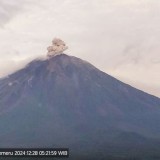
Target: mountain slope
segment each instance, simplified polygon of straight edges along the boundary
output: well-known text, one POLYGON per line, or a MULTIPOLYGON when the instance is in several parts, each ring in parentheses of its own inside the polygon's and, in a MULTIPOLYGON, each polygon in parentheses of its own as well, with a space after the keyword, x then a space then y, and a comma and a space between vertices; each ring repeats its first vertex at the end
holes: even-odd
POLYGON ((155 155, 160 156, 160 129, 159 125, 160 119, 160 99, 127 85, 99 70, 89 63, 78 58, 62 54, 46 60, 36 60, 31 62, 23 69, 0 80, 0 147, 46 147, 50 146, 57 147, 69 147, 73 156, 79 156, 91 158, 102 155, 102 157, 111 156, 143 156, 142 153, 152 152, 147 156, 155 155), (83 152, 87 149, 87 153, 83 152))

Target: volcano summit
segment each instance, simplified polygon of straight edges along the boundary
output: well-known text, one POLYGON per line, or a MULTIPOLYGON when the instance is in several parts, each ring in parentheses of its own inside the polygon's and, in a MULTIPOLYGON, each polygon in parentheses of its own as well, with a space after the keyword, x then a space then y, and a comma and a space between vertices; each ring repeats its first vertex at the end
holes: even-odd
POLYGON ((0 79, 0 147, 61 147, 70 149, 70 159, 101 159, 114 160, 131 159, 160 158, 160 99, 132 87, 99 70, 89 63, 76 57, 61 54, 45 60, 35 60, 31 62, 24 68, 4 78, 0 79))

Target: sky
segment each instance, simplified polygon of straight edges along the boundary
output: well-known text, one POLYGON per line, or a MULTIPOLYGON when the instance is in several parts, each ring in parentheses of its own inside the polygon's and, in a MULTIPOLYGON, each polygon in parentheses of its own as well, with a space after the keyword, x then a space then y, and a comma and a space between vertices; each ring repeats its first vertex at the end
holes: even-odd
POLYGON ((160 0, 89 0, 85 1, 79 0, 0 0, 0 77, 3 77, 12 72, 24 66, 28 62, 33 59, 40 56, 45 56, 47 52, 46 48, 50 45, 53 38, 56 37, 60 38, 65 41, 69 49, 64 53, 75 56, 88 61, 101 70, 115 77, 124 82, 149 93, 160 97, 160 15, 160 0))

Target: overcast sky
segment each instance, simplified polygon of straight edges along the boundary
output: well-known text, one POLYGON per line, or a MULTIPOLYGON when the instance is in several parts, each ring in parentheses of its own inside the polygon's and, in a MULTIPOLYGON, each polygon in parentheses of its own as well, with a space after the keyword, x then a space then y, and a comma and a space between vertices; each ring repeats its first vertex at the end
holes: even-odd
POLYGON ((114 76, 121 80, 150 93, 160 97, 160 0, 85 0, 87 1, 79 0, 0 0, 0 77, 4 76, 10 72, 18 68, 28 61, 38 56, 47 54, 46 48, 50 45, 51 41, 54 37, 58 37, 64 40, 67 44, 69 48, 66 52, 67 54, 79 57, 88 61, 105 72, 114 76))

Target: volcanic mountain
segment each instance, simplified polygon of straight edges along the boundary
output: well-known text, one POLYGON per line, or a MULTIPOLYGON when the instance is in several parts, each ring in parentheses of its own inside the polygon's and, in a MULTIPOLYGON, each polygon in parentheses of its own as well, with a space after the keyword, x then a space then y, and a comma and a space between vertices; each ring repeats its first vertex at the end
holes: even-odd
POLYGON ((89 63, 78 58, 62 54, 45 60, 35 60, 31 62, 24 68, 4 78, 0 79, 0 147, 61 147, 70 149, 70 159, 113 159, 130 159, 137 158, 141 159, 148 158, 153 159, 160 158, 160 99, 132 87, 99 70, 89 63))

